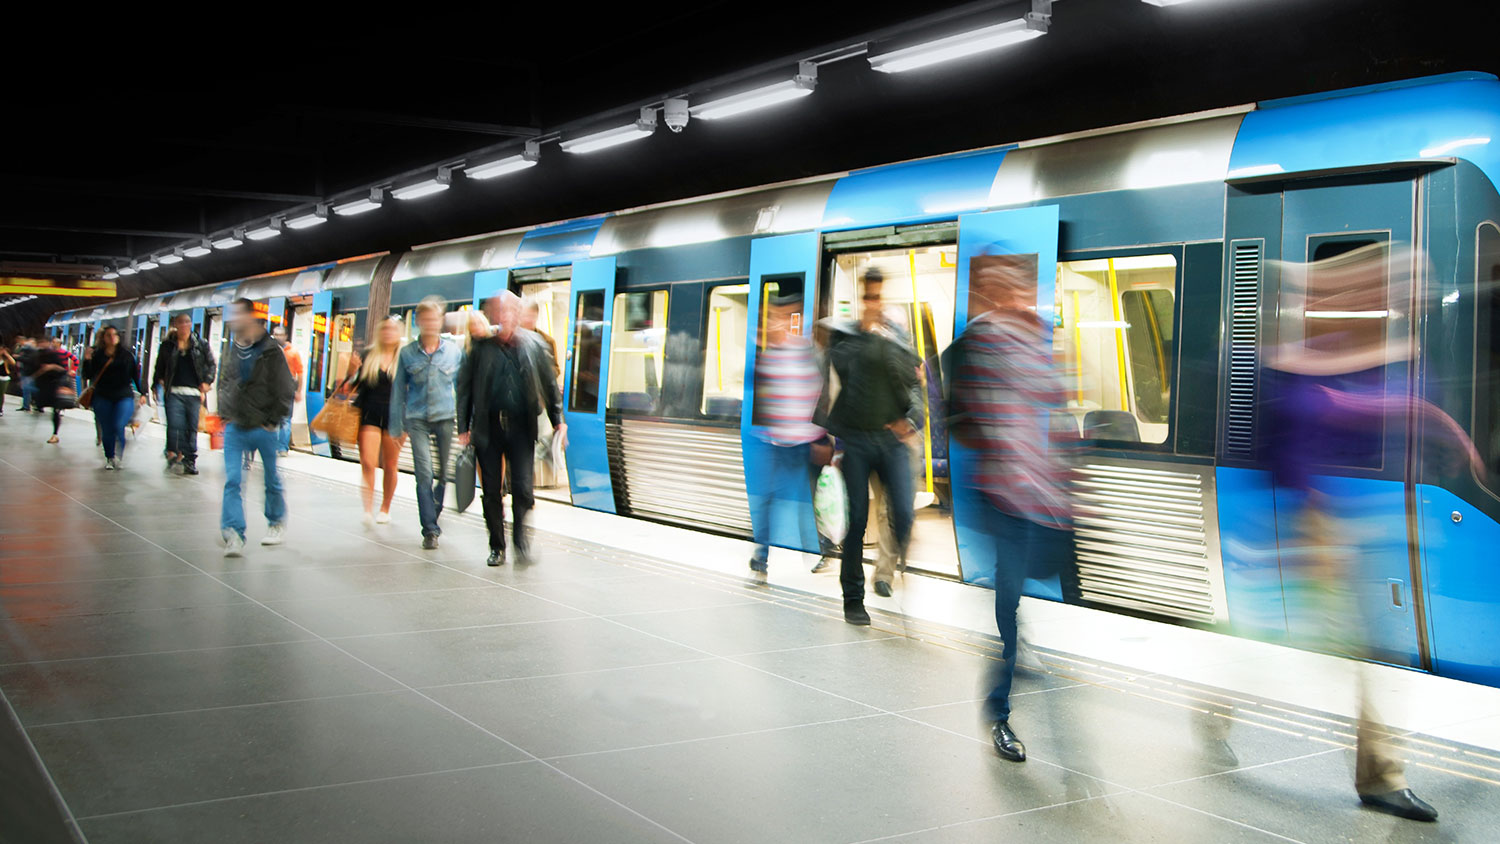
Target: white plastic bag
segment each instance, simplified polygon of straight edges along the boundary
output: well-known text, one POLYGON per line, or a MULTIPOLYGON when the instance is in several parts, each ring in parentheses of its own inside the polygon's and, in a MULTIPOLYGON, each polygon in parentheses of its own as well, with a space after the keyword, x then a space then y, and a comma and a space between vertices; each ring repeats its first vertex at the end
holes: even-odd
POLYGON ((819 474, 816 485, 813 499, 817 529, 824 538, 835 544, 843 542, 848 530, 848 500, 846 486, 840 470, 836 466, 830 465, 824 467, 819 474))

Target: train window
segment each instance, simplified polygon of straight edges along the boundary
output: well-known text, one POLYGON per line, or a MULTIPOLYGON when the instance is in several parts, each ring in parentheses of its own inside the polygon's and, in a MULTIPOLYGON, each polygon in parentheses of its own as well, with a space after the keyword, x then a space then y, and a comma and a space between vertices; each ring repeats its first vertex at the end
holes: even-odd
POLYGON ((1493 222, 1479 226, 1477 239, 1476 356, 1476 368, 1473 439, 1485 465, 1482 481, 1490 490, 1500 492, 1500 229, 1493 222))
POLYGON ((599 392, 599 383, 602 361, 604 322, 604 293, 600 291, 588 291, 579 293, 576 307, 572 365, 572 391, 569 401, 569 411, 595 414, 598 410, 599 392))
POLYGON ((665 351, 668 299, 667 290, 618 293, 614 301, 607 405, 607 409, 646 412, 655 412, 660 402, 665 363, 665 351))
POLYGON ((306 368, 309 393, 317 393, 323 389, 324 375, 325 350, 327 341, 327 318, 325 314, 319 313, 313 316, 313 333, 308 361, 306 368))
POLYGON ((705 325, 704 378, 701 412, 709 417, 735 419, 740 417, 743 398, 745 364, 749 311, 749 284, 719 284, 709 290, 705 325))
MULTIPOLYGON (((768 303, 784 297, 798 297, 805 305, 805 274, 797 273, 783 276, 767 277, 762 279, 761 304, 756 339, 757 349, 764 348, 768 321, 770 310, 768 303)), ((791 315, 791 320, 787 329, 791 334, 804 335, 805 308, 800 304, 791 315)))
POLYGON ((1164 443, 1168 433, 1174 351, 1177 260, 1171 253, 1084 260, 1058 263, 1053 344, 1070 392, 1067 407, 1085 436, 1100 440, 1164 443))

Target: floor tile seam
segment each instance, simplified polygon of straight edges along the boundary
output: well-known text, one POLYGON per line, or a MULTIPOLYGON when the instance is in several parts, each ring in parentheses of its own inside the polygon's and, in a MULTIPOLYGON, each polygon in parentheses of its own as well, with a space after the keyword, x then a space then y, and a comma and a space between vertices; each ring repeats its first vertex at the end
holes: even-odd
POLYGON ((925 832, 934 832, 1010 818, 1067 806, 1106 800, 1128 792, 1111 792, 1111 793, 1060 801, 1044 805, 949 823, 915 829, 882 836, 854 841, 848 844, 871 844, 898 839, 925 832))
MULTIPOLYGON (((0 612, 0 622, 9 621, 43 621, 67 618, 78 618, 109 615, 123 615, 132 613, 138 610, 123 610, 52 613, 43 615, 7 615, 0 612)), ((207 602, 146 609, 139 611, 209 609, 244 605, 256 602, 247 598, 239 600, 207 602)), ((227 584, 218 584, 231 589, 227 584)))
POLYGON ((407 690, 399 688, 386 689, 259 701, 153 712, 144 712, 32 724, 26 725, 27 730, 34 730, 153 718, 269 707, 305 703, 342 700, 366 697, 408 694, 407 690))
POLYGON ((419 691, 430 691, 460 688, 493 684, 512 683, 565 678, 652 668, 660 668, 723 661, 721 657, 708 657, 696 656, 688 659, 672 660, 553 673, 506 677, 496 677, 445 683, 414 685, 413 688, 419 691))
POLYGON ((677 747, 791 731, 799 729, 821 727, 885 717, 881 712, 868 712, 857 715, 819 720, 759 729, 681 739, 650 744, 538 757, 543 761, 553 762, 672 747, 677 747))
POLYGON ((165 812, 206 805, 358 786, 405 780, 481 771, 526 765, 539 764, 535 759, 520 759, 508 761, 447 769, 352 780, 224 796, 184 802, 79 816, 78 823, 160 812, 165 812))
POLYGON ((278 646, 316 642, 316 638, 305 638, 208 646, 199 648, 186 648, 119 654, 108 654, 0 663, 0 669, 25 666, 42 666, 65 663, 111 660, 123 660, 132 658, 197 653, 249 648, 278 646))
POLYGON ((682 611, 697 611, 723 609, 749 605, 758 603, 754 598, 744 598, 739 600, 705 604, 691 604, 678 607, 659 608, 655 609, 612 613, 602 616, 608 618, 629 618, 667 614, 682 611))
POLYGON ((1176 786, 1248 772, 1311 759, 1354 749, 1351 747, 1329 747, 1309 753, 1248 765, 1240 765, 1224 770, 1144 786, 1137 790, 1145 793, 1176 786))
POLYGON ((815 650, 845 647, 861 645, 873 642, 882 642, 903 639, 902 636, 892 634, 875 637, 836 642, 830 642, 757 651, 744 652, 728 655, 739 658, 765 656, 786 653, 792 653, 815 650))
POLYGON ((417 636, 434 633, 469 631, 554 624, 572 621, 590 620, 594 617, 580 614, 571 616, 478 624, 396 631, 392 631, 339 635, 323 634, 323 638, 331 642, 353 641, 376 638, 417 636))
POLYGON ((14 582, 0 580, 0 588, 28 586, 64 586, 88 584, 101 584, 131 581, 156 580, 184 577, 197 577, 196 571, 183 574, 163 574, 96 578, 83 578, 64 580, 32 581, 14 582))
POLYGON ((70 831, 75 833, 76 840, 81 842, 85 841, 72 808, 67 801, 27 730, 20 719, 4 690, 0 687, 0 718, 8 719, 21 738, 29 761, 41 774, 50 797, 61 810, 66 824, 71 824, 70 831))
MULTIPOLYGON (((461 586, 391 592, 361 593, 309 598, 290 598, 268 599, 263 602, 270 606, 308 605, 334 603, 352 601, 367 596, 391 597, 395 596, 432 594, 442 592, 472 592, 483 588, 465 585, 461 586)), ((322 567, 307 570, 322 570, 322 567)))
POLYGON ((1209 817, 1240 827, 1294 844, 1309 844, 1301 839, 1294 838, 1241 821, 1226 817, 1210 811, 1169 799, 1160 795, 1154 794, 1144 791, 1138 791, 1147 798, 1165 803, 1191 812, 1209 817))
MULTIPOLYGON (((142 536, 146 541, 187 564, 229 589, 243 595, 252 602, 299 628, 330 644, 351 659, 388 678, 454 717, 529 758, 547 766, 561 775, 645 821, 678 838, 691 844, 691 840, 656 820, 555 766, 542 760, 538 757, 433 698, 424 694, 420 690, 352 653, 268 606, 264 603, 226 583, 177 554, 142 536)), ((115 520, 89 507, 64 490, 29 472, 21 469, 20 473, 49 488, 79 505, 116 524, 115 520)))

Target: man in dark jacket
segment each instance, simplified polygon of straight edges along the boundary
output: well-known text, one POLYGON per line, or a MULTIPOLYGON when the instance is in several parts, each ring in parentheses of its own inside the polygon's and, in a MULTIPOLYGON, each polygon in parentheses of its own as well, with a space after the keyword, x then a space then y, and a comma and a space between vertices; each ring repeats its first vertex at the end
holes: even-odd
POLYGON ((282 419, 291 411, 295 385, 281 348, 267 333, 264 325, 254 314, 254 302, 241 298, 231 304, 229 320, 234 339, 221 362, 218 380, 219 414, 225 424, 224 439, 226 481, 221 516, 221 525, 227 558, 243 554, 246 527, 241 489, 245 453, 261 452, 265 481, 265 514, 270 528, 260 544, 277 545, 284 541, 285 503, 277 467, 277 435, 282 419))
POLYGON ((184 474, 196 475, 197 438, 200 410, 214 379, 215 361, 207 342, 193 333, 190 313, 182 312, 172 319, 171 330, 157 354, 152 381, 153 387, 161 387, 166 411, 168 471, 179 467, 184 474))
POLYGON ((519 328, 521 299, 507 290, 485 302, 485 313, 497 330, 489 340, 476 340, 460 369, 457 384, 457 421, 460 445, 468 445, 472 437, 483 487, 483 510, 490 537, 489 566, 502 565, 506 546, 502 497, 505 463, 511 469, 512 537, 518 562, 530 562, 523 524, 533 502, 532 481, 539 415, 545 411, 561 444, 565 444, 566 426, 561 415, 561 400, 548 350, 534 333, 519 328))

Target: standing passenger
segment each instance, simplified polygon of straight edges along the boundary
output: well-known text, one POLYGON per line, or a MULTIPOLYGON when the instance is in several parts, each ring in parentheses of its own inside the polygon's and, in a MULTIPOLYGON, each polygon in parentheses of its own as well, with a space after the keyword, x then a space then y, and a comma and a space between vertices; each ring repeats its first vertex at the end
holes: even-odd
MULTIPOLYGON (((302 401, 303 391, 303 366, 299 355, 288 339, 287 329, 281 323, 273 328, 272 335, 281 347, 294 381, 294 405, 302 401)), ((281 456, 289 456, 293 413, 289 413, 283 420, 278 433, 278 451, 281 456)))
POLYGON ((529 299, 525 303, 521 319, 521 327, 535 333, 546 345, 551 356, 554 378, 561 378, 560 359, 556 340, 538 327, 540 312, 539 303, 534 299, 529 299))
POLYGON ((483 491, 483 510, 489 533, 490 550, 487 566, 502 565, 506 546, 503 506, 504 464, 511 468, 512 536, 517 562, 531 562, 523 524, 533 504, 532 475, 538 416, 545 411, 561 447, 565 447, 566 426, 561 415, 561 398, 545 348, 533 333, 519 328, 521 302, 518 296, 506 291, 485 302, 485 313, 497 330, 492 337, 474 336, 468 358, 462 363, 457 384, 457 421, 460 445, 468 445, 472 434, 483 491))
MULTIPOLYGON (((830 431, 840 440, 843 450, 841 467, 848 494, 849 524, 842 548, 841 580, 846 622, 865 626, 871 622, 864 606, 863 544, 869 508, 869 480, 872 474, 878 476, 889 498, 893 531, 900 553, 904 555, 914 519, 910 444, 921 427, 923 410, 916 371, 921 362, 884 315, 882 303, 883 276, 877 268, 867 268, 862 279, 860 322, 832 325, 829 335, 829 360, 842 385, 828 418, 830 431)), ((889 594, 887 583, 881 593, 889 594)))
POLYGON ((84 366, 84 379, 94 388, 91 405, 102 442, 106 469, 120 469, 125 443, 124 430, 136 406, 146 401, 146 391, 141 383, 139 368, 133 353, 121 343, 118 330, 113 326, 104 326, 99 332, 96 344, 84 366))
POLYGON ((361 494, 364 513, 363 520, 366 527, 390 522, 389 511, 395 492, 400 445, 390 434, 391 395, 401 337, 401 323, 399 317, 389 316, 382 321, 376 332, 376 341, 358 369, 354 404, 360 411, 358 443, 362 474, 361 494), (377 517, 373 511, 376 468, 383 470, 383 484, 381 508, 377 517))
POLYGON ((166 401, 168 471, 178 466, 185 475, 196 475, 197 441, 201 408, 214 379, 215 361, 207 342, 192 332, 191 315, 185 312, 173 318, 172 327, 157 356, 153 383, 162 389, 166 401))
POLYGON ((22 411, 34 410, 40 412, 42 407, 33 400, 36 389, 35 381, 40 363, 40 354, 46 338, 41 338, 41 344, 29 337, 22 337, 18 340, 16 354, 21 381, 22 411))
POLYGON ((464 357, 458 345, 442 336, 445 307, 440 297, 428 296, 417 306, 416 319, 420 334, 416 341, 406 344, 400 351, 392 390, 389 434, 400 443, 410 432, 413 463, 424 550, 436 549, 441 530, 437 522, 442 510, 456 408, 455 382, 464 357), (436 469, 433 462, 434 444, 437 452, 436 469))
POLYGON ((243 553, 246 526, 241 488, 245 453, 261 453, 265 483, 265 514, 269 527, 261 545, 275 545, 283 543, 286 507, 277 466, 276 431, 293 404, 293 382, 280 347, 266 333, 264 324, 255 317, 254 302, 241 297, 230 305, 230 327, 234 338, 221 364, 218 379, 219 416, 224 420, 224 458, 226 479, 221 514, 221 530, 225 543, 225 557, 238 557, 243 553))
POLYGON ((43 408, 52 408, 52 434, 47 443, 58 444, 61 413, 62 408, 59 401, 59 391, 69 384, 69 372, 68 353, 60 349, 53 338, 45 336, 38 340, 33 391, 33 410, 41 413, 43 408))

